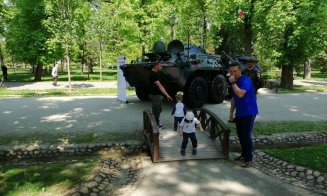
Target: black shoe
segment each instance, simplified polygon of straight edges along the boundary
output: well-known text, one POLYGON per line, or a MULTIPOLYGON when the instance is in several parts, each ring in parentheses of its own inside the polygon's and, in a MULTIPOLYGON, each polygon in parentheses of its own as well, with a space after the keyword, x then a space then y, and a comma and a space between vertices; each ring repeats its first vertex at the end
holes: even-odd
POLYGON ((157 126, 161 129, 165 128, 165 126, 161 124, 160 124, 157 126))
POLYGON ((182 149, 181 151, 181 155, 184 156, 185 156, 185 149, 182 149))
POLYGON ((234 161, 240 161, 244 162, 245 160, 245 158, 241 156, 237 156, 239 157, 234 158, 234 161))
POLYGON ((193 149, 192 151, 192 155, 197 155, 197 149, 193 149))
POLYGON ((246 168, 248 168, 252 166, 253 162, 251 161, 244 161, 241 166, 241 167, 246 168))

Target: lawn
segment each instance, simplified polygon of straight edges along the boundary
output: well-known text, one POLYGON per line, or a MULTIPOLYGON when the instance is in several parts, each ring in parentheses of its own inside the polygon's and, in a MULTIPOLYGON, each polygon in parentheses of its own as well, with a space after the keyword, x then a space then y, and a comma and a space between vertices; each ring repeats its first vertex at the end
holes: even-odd
POLYGON ((138 141, 144 141, 143 131, 136 131, 132 133, 118 132, 99 132, 85 133, 73 132, 65 133, 67 132, 57 133, 45 133, 41 131, 39 132, 35 131, 33 134, 25 135, 1 135, 0 140, 0 145, 17 145, 15 146, 24 145, 33 145, 38 144, 36 145, 49 144, 71 144, 94 143, 111 143, 109 142, 118 143, 122 143, 126 141, 130 141, 132 137, 132 139, 138 141))
POLYGON ((327 159, 327 143, 322 143, 324 144, 315 145, 307 147, 303 147, 291 148, 287 147, 281 148, 277 148, 263 150, 269 155, 293 164, 300 165, 315 170, 325 173, 327 173, 327 163, 326 165, 327 159))
MULTIPOLYGON (((283 122, 276 121, 272 121, 270 122, 255 122, 255 124, 253 130, 253 134, 254 136, 263 135, 270 135, 279 133, 298 132, 327 132, 327 121, 281 121, 283 122)), ((228 123, 227 125, 231 130, 231 135, 236 135, 236 131, 235 124, 233 123, 228 123)))
POLYGON ((0 195, 5 195, 9 196, 14 195, 61 195, 70 189, 75 185, 79 183, 88 179, 92 173, 91 171, 94 169, 98 162, 98 159, 79 159, 65 158, 64 162, 44 163, 30 165, 20 166, 6 166, 0 167, 0 195))
MULTIPOLYGON (((30 69, 22 68, 18 68, 20 69, 8 69, 8 78, 10 82, 32 82, 34 79, 34 73, 32 73, 30 69)), ((100 71, 98 67, 94 67, 94 69, 93 73, 88 74, 87 72, 82 73, 76 66, 73 66, 71 72, 71 80, 74 81, 100 81, 100 71)), ((116 69, 112 69, 104 68, 106 69, 102 69, 102 81, 113 81, 117 79, 117 71, 116 69)), ((59 67, 59 71, 58 76, 60 81, 68 81, 68 75, 66 71, 62 71, 59 67)), ((51 73, 48 71, 42 73, 42 81, 52 81, 51 73)))
MULTIPOLYGON (((5 88, 0 88, 0 97, 3 96, 10 96, 14 95, 25 96, 74 96, 95 95, 117 95, 117 88, 75 88, 71 90, 73 91, 69 91, 69 89, 57 89, 37 90, 32 90, 28 89, 20 90, 12 90, 5 88)), ((129 87, 126 91, 127 95, 135 95, 135 90, 133 87, 129 87)))

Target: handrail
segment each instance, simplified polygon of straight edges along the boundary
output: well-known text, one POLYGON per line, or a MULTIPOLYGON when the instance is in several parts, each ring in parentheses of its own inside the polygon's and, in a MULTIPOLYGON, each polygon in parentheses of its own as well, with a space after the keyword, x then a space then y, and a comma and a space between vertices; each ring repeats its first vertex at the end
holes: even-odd
POLYGON ((151 151, 152 160, 153 162, 157 162, 159 158, 159 129, 154 117, 154 115, 148 110, 144 110, 143 113, 143 117, 144 135, 145 135, 151 151))
MULTIPOLYGON (((222 120, 215 114, 209 110, 205 108, 197 108, 192 111, 201 123, 203 129, 209 132, 210 138, 215 139, 218 137, 222 148, 222 153, 228 160, 229 156, 229 138, 230 130, 222 120)), ((158 162, 159 158, 159 128, 151 111, 147 110, 143 110, 143 118, 144 134, 150 148, 152 160, 154 162, 158 162)))
POLYGON ((223 151, 223 155, 227 158, 229 158, 229 138, 230 130, 226 125, 216 114, 209 110, 205 108, 196 108, 192 110, 194 111, 193 112, 197 118, 198 118, 201 123, 201 125, 205 131, 208 131, 210 136, 212 139, 216 139, 218 136, 223 151))

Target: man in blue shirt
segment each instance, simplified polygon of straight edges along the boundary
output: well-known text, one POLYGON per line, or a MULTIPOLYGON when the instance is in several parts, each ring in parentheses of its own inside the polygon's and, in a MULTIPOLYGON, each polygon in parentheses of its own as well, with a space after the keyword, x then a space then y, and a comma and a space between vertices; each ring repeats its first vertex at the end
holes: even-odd
POLYGON ((258 109, 256 99, 255 90, 252 83, 251 79, 241 73, 241 64, 235 62, 230 65, 229 70, 230 74, 229 81, 231 85, 232 89, 232 95, 230 112, 229 121, 235 121, 236 125, 237 133, 241 146, 242 150, 241 156, 234 159, 238 161, 243 161, 242 167, 250 167, 252 164, 253 156, 253 152, 252 131, 254 123, 255 118, 258 113, 258 109), (235 116, 233 115, 235 111, 235 116))

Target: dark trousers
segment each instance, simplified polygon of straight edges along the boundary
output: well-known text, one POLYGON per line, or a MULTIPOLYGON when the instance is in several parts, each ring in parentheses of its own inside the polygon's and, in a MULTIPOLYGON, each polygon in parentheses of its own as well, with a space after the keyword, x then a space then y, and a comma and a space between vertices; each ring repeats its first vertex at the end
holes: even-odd
POLYGON ((57 85, 58 77, 59 76, 55 76, 54 78, 53 76, 53 83, 51 84, 56 85, 57 85))
POLYGON ((196 132, 188 133, 183 132, 183 136, 182 149, 186 149, 188 143, 189 137, 192 143, 193 148, 197 148, 197 139, 195 133, 196 132))
POLYGON ((237 132, 238 137, 241 145, 242 151, 241 156, 245 158, 245 161, 252 161, 253 157, 253 150, 252 131, 256 115, 248 115, 250 116, 240 117, 236 117, 235 120, 237 132))
POLYGON ((152 112, 158 125, 160 124, 160 114, 162 111, 162 103, 163 97, 160 95, 150 95, 150 97, 152 104, 152 112))
POLYGON ((174 117, 174 130, 177 130, 177 126, 180 122, 181 124, 181 120, 182 121, 184 117, 174 117))

